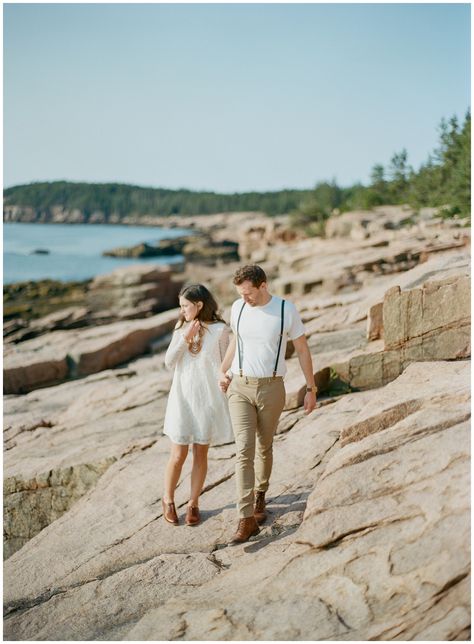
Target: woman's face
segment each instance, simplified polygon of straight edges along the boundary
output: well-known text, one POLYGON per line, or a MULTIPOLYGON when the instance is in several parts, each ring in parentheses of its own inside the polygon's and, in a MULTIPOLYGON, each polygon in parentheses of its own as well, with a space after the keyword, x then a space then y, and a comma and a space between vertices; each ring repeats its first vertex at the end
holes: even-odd
POLYGON ((179 298, 179 303, 181 312, 187 322, 191 321, 196 318, 204 303, 200 302, 194 303, 188 300, 185 297, 181 296, 179 298))

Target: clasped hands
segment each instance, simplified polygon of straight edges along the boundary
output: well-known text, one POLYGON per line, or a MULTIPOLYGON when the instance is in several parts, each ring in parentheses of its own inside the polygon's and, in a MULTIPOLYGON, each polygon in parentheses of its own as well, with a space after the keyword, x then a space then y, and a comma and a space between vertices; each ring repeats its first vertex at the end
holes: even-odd
POLYGON ((219 373, 218 383, 219 387, 223 393, 226 393, 231 381, 231 378, 226 373, 222 372, 219 373))
MULTIPOLYGON (((304 398, 304 407, 305 415, 309 414, 315 409, 316 405, 316 393, 308 391, 304 398)), ((218 380, 218 384, 222 392, 226 393, 231 381, 231 379, 228 374, 220 371, 218 380)))

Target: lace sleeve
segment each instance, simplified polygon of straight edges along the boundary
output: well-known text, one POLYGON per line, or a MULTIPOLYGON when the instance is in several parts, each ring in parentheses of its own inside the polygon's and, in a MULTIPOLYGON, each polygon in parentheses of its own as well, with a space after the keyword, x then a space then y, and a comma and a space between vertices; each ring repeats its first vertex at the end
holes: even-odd
POLYGON ((219 347, 221 363, 223 360, 229 344, 230 336, 230 327, 226 324, 221 333, 219 340, 219 347))
POLYGON ((187 348, 187 343, 181 330, 174 330, 172 338, 170 344, 165 355, 165 366, 169 369, 173 369, 187 348))

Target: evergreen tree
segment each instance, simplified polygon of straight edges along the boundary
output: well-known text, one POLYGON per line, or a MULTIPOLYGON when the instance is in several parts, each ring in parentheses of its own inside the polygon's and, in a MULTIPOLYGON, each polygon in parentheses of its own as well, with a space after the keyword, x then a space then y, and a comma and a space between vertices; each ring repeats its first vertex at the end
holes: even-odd
POLYGON ((411 170, 408 165, 407 161, 408 157, 406 149, 404 149, 399 153, 395 153, 392 157, 389 168, 390 183, 389 186, 389 194, 392 203, 403 203, 407 200, 408 194, 409 178, 411 174, 411 170))
POLYGON ((336 183, 333 178, 332 182, 322 182, 317 184, 312 192, 306 199, 302 201, 298 209, 294 210, 291 214, 291 219, 292 225, 299 228, 303 228, 308 235, 313 236, 324 236, 325 222, 331 215, 335 209, 339 208, 344 198, 344 192, 336 183))

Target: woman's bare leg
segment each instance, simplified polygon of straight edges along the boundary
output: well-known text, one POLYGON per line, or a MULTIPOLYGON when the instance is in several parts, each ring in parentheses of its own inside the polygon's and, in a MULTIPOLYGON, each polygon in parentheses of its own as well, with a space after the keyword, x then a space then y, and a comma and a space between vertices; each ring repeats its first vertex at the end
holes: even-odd
POLYGON ((198 506, 198 499, 203 487, 207 472, 207 458, 209 445, 205 445, 193 444, 193 462, 191 476, 191 491, 189 505, 194 506, 198 506))
POLYGON ((171 442, 171 450, 169 459, 166 467, 165 474, 164 491, 163 498, 165 502, 169 503, 174 502, 174 498, 175 490, 179 481, 183 465, 186 459, 189 445, 182 445, 171 442))

